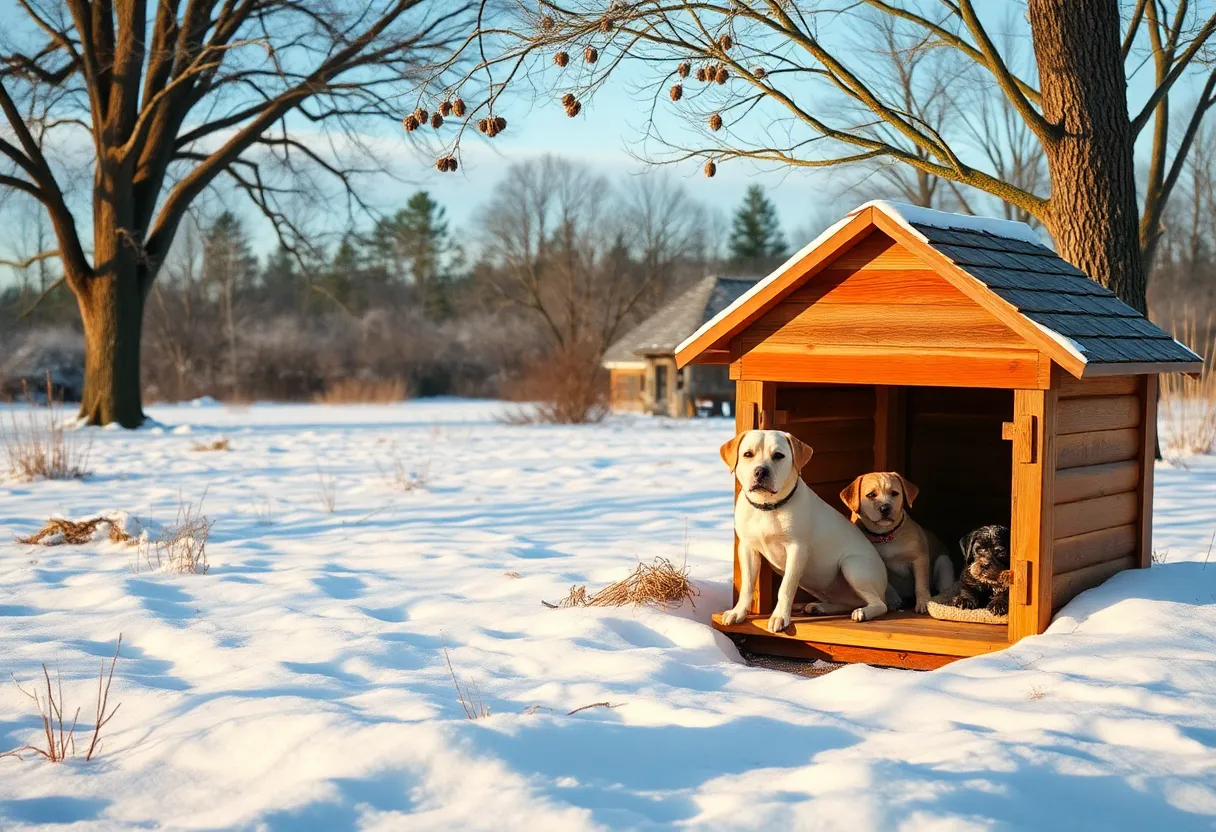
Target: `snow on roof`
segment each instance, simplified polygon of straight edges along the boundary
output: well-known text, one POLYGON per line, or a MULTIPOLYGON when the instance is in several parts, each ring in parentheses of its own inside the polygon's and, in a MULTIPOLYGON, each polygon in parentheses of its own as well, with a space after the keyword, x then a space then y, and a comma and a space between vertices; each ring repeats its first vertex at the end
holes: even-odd
POLYGON ((1027 223, 986 217, 945 212, 888 200, 873 200, 862 205, 850 212, 850 217, 869 207, 877 209, 896 221, 908 231, 925 242, 930 242, 915 226, 920 225, 938 228, 981 232, 1008 239, 1015 239, 1041 246, 1045 244, 1042 239, 1027 223))

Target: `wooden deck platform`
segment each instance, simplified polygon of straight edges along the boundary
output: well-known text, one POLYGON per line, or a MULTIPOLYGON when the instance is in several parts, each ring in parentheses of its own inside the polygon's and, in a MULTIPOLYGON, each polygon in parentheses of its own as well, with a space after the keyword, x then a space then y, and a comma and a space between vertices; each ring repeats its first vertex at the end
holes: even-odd
POLYGON ((746 639, 746 647, 753 652, 821 659, 840 662, 860 662, 913 669, 932 669, 964 657, 980 655, 1003 649, 1009 645, 1006 626, 944 621, 905 611, 889 613, 876 621, 856 622, 845 616, 795 617, 784 633, 772 634, 767 631, 767 616, 753 616, 738 624, 727 626, 722 624, 720 614, 713 614, 713 626, 723 632, 746 639))

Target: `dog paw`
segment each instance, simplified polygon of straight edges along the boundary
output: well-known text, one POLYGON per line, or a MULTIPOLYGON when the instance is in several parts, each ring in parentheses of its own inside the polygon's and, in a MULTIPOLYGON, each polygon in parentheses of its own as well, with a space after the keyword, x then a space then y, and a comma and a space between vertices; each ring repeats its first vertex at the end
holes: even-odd
POLYGON ((928 597, 923 599, 917 599, 915 606, 915 612, 919 614, 927 614, 929 601, 928 597))
POLYGON ((821 605, 817 602, 810 602, 805 605, 804 612, 807 615, 811 616, 824 614, 821 605))
POLYGON ((854 622, 863 622, 867 620, 867 615, 863 607, 853 610, 851 617, 854 622))
POLYGON ((994 615, 999 616, 1005 616, 1008 612, 1008 599, 995 599, 987 605, 987 610, 994 615))
POLYGON ((778 612, 774 612, 768 621, 767 626, 768 631, 772 633, 781 633, 790 625, 790 618, 778 612))
POLYGON ((747 614, 745 610, 739 610, 731 609, 721 613, 721 621, 723 625, 732 625, 743 622, 747 614))

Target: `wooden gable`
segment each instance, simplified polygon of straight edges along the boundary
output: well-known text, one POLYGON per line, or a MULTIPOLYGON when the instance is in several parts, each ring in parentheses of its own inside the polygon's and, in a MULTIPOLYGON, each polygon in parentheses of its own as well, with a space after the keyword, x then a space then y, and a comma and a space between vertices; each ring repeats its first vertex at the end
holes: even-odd
POLYGON ((731 339, 729 357, 734 378, 792 382, 882 384, 959 385, 977 387, 1047 387, 1050 379, 1050 359, 904 245, 876 228, 823 263, 814 273, 797 283, 731 339))

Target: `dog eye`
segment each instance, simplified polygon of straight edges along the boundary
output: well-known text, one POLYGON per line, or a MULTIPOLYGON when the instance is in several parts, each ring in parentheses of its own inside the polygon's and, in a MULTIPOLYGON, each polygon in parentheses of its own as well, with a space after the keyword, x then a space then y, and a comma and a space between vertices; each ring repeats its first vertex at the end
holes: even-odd
POLYGON ((876 491, 872 491, 866 494, 867 499, 874 499, 878 496, 876 491))
POLYGON ((897 497, 900 496, 900 492, 896 490, 892 490, 889 494, 893 497, 897 497))
POLYGON ((748 450, 743 453, 743 458, 750 459, 754 457, 754 451, 748 450))
POLYGON ((772 458, 774 460, 780 460, 785 458, 785 454, 783 452, 777 451, 773 453, 772 458))

